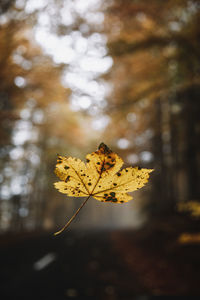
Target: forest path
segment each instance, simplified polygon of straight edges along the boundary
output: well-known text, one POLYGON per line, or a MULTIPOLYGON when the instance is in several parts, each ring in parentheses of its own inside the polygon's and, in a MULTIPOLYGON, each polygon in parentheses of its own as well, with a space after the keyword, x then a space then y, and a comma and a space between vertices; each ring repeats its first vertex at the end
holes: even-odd
POLYGON ((0 278, 1 286, 0 291, 1 299, 54 299, 58 300, 67 299, 80 299, 121 300, 137 299, 141 296, 149 299, 148 295, 200 295, 199 285, 200 265, 200 244, 183 245, 177 244, 178 228, 187 227, 187 223, 181 222, 179 227, 176 222, 176 231, 173 230, 173 223, 160 222, 137 231, 129 230, 119 230, 107 231, 103 230, 89 231, 69 231, 55 238, 52 234, 38 234, 17 240, 3 243, 0 252, 0 278))

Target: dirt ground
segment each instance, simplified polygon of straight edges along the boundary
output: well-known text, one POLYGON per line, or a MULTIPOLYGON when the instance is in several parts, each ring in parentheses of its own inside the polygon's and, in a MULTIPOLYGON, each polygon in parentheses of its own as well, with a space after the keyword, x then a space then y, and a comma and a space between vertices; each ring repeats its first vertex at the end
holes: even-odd
POLYGON ((50 233, 12 234, 0 237, 1 246, 0 253, 0 299, 49 299, 54 299, 58 300, 69 299, 129 300, 134 299, 145 300, 157 296, 200 296, 200 243, 195 242, 184 244, 178 243, 178 238, 182 232, 196 233, 200 226, 199 221, 192 221, 186 217, 174 216, 169 218, 156 219, 151 221, 139 230, 105 230, 75 231, 71 229, 59 236, 55 237, 50 233))

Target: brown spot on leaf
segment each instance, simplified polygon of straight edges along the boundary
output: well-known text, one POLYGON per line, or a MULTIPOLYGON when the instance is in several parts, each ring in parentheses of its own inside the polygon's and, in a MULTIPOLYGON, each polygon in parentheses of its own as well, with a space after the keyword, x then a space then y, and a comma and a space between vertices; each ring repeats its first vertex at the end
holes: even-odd
POLYGON ((67 176, 67 178, 65 180, 66 183, 69 181, 70 177, 71 176, 67 176))
POLYGON ((106 162, 106 166, 107 164, 110 168, 114 166, 114 164, 109 163, 111 162, 106 162))
POLYGON ((108 198, 104 201, 112 201, 114 199, 111 197, 106 197, 108 198))
POLYGON ((113 198, 112 201, 113 202, 117 202, 118 201, 117 198, 113 198))

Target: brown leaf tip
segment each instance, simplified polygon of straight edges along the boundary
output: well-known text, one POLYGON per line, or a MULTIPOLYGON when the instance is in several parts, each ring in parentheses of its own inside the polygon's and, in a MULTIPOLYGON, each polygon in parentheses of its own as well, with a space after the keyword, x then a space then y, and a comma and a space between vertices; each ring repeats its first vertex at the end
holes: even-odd
POLYGON ((108 146, 103 143, 101 143, 98 148, 101 153, 104 154, 108 154, 112 153, 112 149, 111 151, 108 146))

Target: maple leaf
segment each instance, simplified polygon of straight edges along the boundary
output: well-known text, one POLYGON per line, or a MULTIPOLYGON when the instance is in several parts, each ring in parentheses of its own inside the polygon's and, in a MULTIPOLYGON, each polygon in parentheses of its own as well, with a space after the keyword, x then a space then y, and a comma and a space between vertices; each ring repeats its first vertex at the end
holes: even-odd
POLYGON ((129 167, 122 170, 123 160, 103 143, 101 143, 97 151, 91 153, 86 156, 86 164, 79 159, 75 158, 58 156, 58 158, 55 170, 56 175, 62 180, 53 184, 56 188, 62 193, 75 197, 87 197, 86 199, 73 216, 60 231, 56 232, 55 235, 59 234, 68 226, 88 200, 91 197, 102 202, 121 203, 127 202, 131 200, 132 196, 126 193, 137 190, 144 186, 148 182, 149 174, 154 169, 147 169, 135 167, 129 167))

